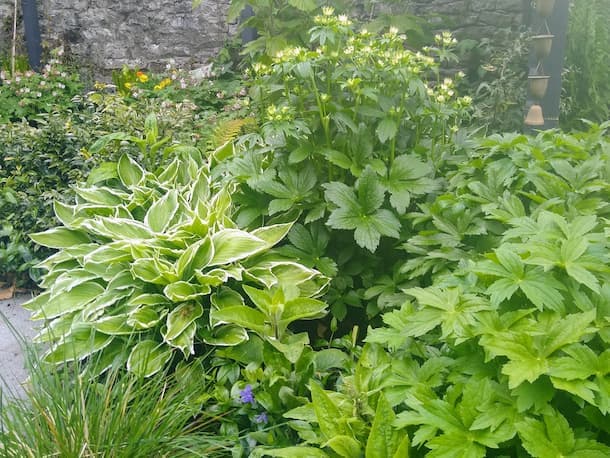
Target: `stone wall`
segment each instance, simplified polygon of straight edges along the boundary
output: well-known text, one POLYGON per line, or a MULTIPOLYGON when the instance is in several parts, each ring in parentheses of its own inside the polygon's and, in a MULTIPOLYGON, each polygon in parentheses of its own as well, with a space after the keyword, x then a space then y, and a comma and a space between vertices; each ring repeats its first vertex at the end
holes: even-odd
MULTIPOLYGON (((230 0, 204 0, 199 8, 193 11, 189 0, 39 0, 38 4, 44 41, 50 46, 64 43, 68 52, 98 69, 120 68, 123 64, 154 68, 162 66, 171 58, 181 65, 191 65, 205 62, 217 52, 231 32, 231 28, 226 23, 226 13, 230 0)), ((518 30, 524 21, 523 14, 530 0, 394 0, 377 9, 381 12, 409 12, 428 17, 441 28, 449 27, 454 30, 459 38, 479 38, 488 37, 501 44, 506 30, 518 30)), ((13 0, 0 0, 0 15, 2 27, 0 31, 0 52, 7 53, 10 43, 10 28, 13 0)))
MULTIPOLYGON (((39 0, 38 5, 43 41, 52 47, 63 43, 69 54, 77 57, 99 69, 121 68, 124 64, 155 68, 162 66, 170 59, 174 59, 178 65, 191 65, 206 62, 218 52, 229 33, 229 27, 226 23, 226 13, 230 0, 204 0, 199 8, 192 10, 192 0, 39 0)), ((12 0, 0 0, 0 12, 3 24, 12 18, 12 0)), ((3 30, 0 47, 7 49, 11 38, 3 30)))

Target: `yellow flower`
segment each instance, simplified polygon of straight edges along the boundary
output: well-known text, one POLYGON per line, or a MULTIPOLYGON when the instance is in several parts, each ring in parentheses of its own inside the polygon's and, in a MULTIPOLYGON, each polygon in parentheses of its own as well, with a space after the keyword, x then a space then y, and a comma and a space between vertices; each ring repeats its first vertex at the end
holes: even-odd
POLYGON ((133 85, 131 84, 133 83, 127 82, 124 83, 125 88, 130 89, 131 89, 133 85))
POLYGON ((165 78, 156 85, 155 85, 153 89, 156 90, 161 90, 171 84, 172 80, 169 78, 165 78))
POLYGON ((138 71, 137 73, 136 71, 136 76, 140 82, 144 83, 148 81, 149 77, 144 72, 140 71, 138 71))

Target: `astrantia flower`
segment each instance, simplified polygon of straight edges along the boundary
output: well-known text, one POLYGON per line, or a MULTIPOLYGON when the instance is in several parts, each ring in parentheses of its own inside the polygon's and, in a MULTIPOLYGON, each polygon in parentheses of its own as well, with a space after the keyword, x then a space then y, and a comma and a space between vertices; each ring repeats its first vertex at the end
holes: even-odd
POLYGON ((252 391, 252 386, 248 384, 243 390, 240 390, 239 394, 240 398, 240 402, 244 404, 249 403, 253 406, 255 404, 255 400, 254 395, 252 391))

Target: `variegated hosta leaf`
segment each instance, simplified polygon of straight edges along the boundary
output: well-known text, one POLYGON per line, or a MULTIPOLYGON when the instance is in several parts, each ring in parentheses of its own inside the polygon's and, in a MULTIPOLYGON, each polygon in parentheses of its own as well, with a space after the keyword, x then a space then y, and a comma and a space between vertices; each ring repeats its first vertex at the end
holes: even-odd
POLYGON ((293 224, 278 224, 247 231, 238 228, 232 220, 231 185, 218 185, 210 179, 200 154, 188 149, 176 149, 173 162, 155 174, 147 171, 127 156, 122 156, 113 171, 108 164, 89 181, 98 185, 76 189, 76 205, 55 204, 56 215, 64 225, 32 236, 38 243, 61 250, 38 265, 47 271, 40 285, 47 290, 25 305, 32 313, 32 318, 45 320, 43 329, 35 339, 51 346, 46 361, 56 363, 87 358, 99 362, 92 371, 102 370, 117 360, 125 362, 129 369, 145 377, 163 369, 173 355, 189 358, 200 344, 223 346, 238 345, 248 339, 248 330, 266 338, 278 338, 293 320, 317 317, 325 312, 325 304, 308 297, 319 295, 329 280, 316 271, 295 262, 266 253, 286 236, 293 224), (272 288, 275 292, 273 310, 260 309, 230 288, 243 283, 272 288))
POLYGON ((55 364, 84 359, 89 356, 101 350, 108 345, 113 340, 112 336, 107 335, 95 332, 94 328, 83 328, 75 330, 61 342, 53 347, 44 355, 43 360, 46 362, 55 364))
POLYGON ((150 376, 163 369, 172 355, 172 350, 164 344, 151 340, 144 340, 135 345, 131 351, 127 363, 128 370, 138 375, 145 377, 150 376))

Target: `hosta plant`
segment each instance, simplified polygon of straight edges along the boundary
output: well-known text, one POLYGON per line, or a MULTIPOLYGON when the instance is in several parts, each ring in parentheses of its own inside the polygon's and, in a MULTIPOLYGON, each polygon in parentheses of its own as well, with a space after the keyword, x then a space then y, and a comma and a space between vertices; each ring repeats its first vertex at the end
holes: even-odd
POLYGON ((107 164, 95 173, 88 186, 75 188, 77 199, 75 206, 55 202, 55 214, 64 225, 30 236, 39 244, 60 250, 38 266, 46 271, 40 285, 45 291, 26 305, 35 320, 45 320, 36 341, 49 344, 44 361, 54 363, 84 359, 96 353, 96 371, 102 371, 118 358, 125 362, 129 370, 148 377, 172 362, 205 352, 209 346, 232 346, 247 341, 250 331, 267 339, 282 340, 289 324, 295 320, 319 317, 325 313, 325 304, 313 298, 323 290, 327 280, 315 270, 269 252, 289 231, 292 223, 276 224, 249 231, 240 230, 231 219, 231 185, 220 186, 210 181, 205 162, 196 148, 174 149, 175 160, 154 173, 148 172, 125 154, 116 164, 107 164))

